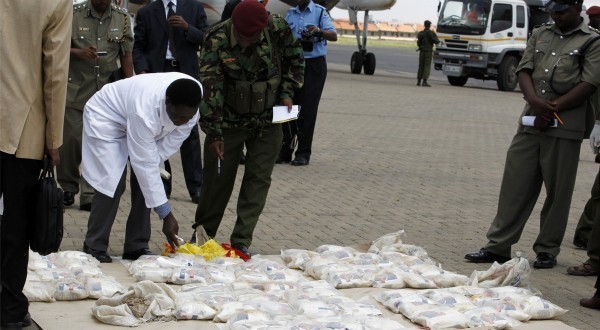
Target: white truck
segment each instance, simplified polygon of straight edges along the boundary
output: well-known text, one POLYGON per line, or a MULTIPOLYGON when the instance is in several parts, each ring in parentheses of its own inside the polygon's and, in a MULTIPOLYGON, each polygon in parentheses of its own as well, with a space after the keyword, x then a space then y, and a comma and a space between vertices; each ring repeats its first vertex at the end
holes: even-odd
POLYGON ((534 27, 550 21, 550 16, 543 8, 545 0, 442 0, 439 6, 439 16, 436 30, 440 43, 434 52, 433 61, 435 69, 443 71, 451 85, 462 86, 471 78, 486 80, 496 80, 498 89, 504 91, 513 91, 517 85, 518 81, 515 71, 525 49, 528 36, 534 27))

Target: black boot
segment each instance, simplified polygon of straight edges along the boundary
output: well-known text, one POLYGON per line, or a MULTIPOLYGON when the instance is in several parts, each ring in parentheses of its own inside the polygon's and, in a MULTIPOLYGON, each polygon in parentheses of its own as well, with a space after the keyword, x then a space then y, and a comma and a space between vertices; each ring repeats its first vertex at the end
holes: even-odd
POLYGON ((418 79, 416 87, 417 86, 421 86, 421 81, 422 80, 418 79))
POLYGON ((421 86, 426 87, 430 87, 432 86, 428 84, 427 81, 428 80, 423 80, 423 82, 421 86))

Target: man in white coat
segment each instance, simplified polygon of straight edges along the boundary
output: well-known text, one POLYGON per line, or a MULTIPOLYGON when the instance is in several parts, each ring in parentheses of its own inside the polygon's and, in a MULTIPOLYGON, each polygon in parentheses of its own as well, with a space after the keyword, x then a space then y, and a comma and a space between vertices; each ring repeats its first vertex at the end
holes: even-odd
POLYGON ((199 82, 186 74, 173 72, 140 75, 106 85, 86 103, 83 120, 82 171, 84 177, 96 191, 93 199, 83 251, 89 253, 101 262, 107 263, 113 261, 107 252, 110 233, 125 186, 128 159, 132 169, 130 181, 131 195, 131 207, 126 226, 123 259, 136 260, 142 255, 153 254, 148 247, 151 232, 150 219, 150 208, 154 209, 163 222, 162 230, 172 247, 178 245, 178 224, 171 211, 161 179, 159 166, 178 150, 198 121, 198 108, 202 98, 202 88, 199 82))

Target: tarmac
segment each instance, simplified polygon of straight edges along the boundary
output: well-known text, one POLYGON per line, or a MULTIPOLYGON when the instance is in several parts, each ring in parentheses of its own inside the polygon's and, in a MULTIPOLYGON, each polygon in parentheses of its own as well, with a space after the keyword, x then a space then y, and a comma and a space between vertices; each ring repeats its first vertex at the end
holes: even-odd
MULTIPOLYGON (((321 102, 310 165, 302 167, 276 165, 267 203, 254 234, 254 242, 250 249, 255 254, 279 254, 282 249, 296 248, 312 250, 323 244, 350 246, 369 244, 382 235, 401 230, 406 232, 405 243, 423 246, 445 269, 468 275, 474 270, 486 270, 491 264, 473 264, 462 259, 466 253, 476 251, 486 243, 485 234, 495 214, 506 152, 517 128, 517 121, 524 105, 521 92, 502 92, 486 86, 468 84, 464 87, 452 87, 444 80, 431 80, 432 88, 417 87, 415 76, 379 71, 373 76, 350 74, 348 65, 330 65, 326 85, 321 102)), ((571 242, 577 222, 587 200, 598 169, 587 140, 583 144, 568 226, 557 266, 551 270, 532 270, 531 283, 547 299, 570 311, 558 320, 578 329, 597 329, 600 312, 579 307, 579 298, 593 296, 596 277, 567 276, 566 269, 587 260, 586 252, 575 248, 571 242)), ((191 202, 185 187, 179 155, 171 157, 174 178, 171 205, 180 227, 180 237, 191 238, 196 205, 191 202)), ((65 232, 61 250, 81 250, 87 226, 88 213, 79 210, 77 197, 75 205, 67 209, 65 215, 65 232)), ((520 251, 532 262, 535 257, 532 246, 539 229, 539 214, 545 195, 543 191, 520 240, 513 248, 513 253, 520 251)), ((125 226, 130 204, 127 189, 111 234, 109 254, 117 256, 122 254, 125 226)), ((216 240, 227 243, 235 221, 237 196, 245 167, 240 166, 235 188, 216 240)), ((151 249, 159 254, 165 241, 161 222, 153 212, 151 249)))

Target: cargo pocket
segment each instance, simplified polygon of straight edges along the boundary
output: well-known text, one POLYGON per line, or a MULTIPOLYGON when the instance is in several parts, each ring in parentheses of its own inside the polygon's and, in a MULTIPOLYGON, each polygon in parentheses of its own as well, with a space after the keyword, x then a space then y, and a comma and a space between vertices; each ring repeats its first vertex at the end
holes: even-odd
POLYGON ((252 97, 250 111, 257 114, 263 112, 265 108, 265 99, 267 88, 267 83, 263 81, 252 84, 252 97))

